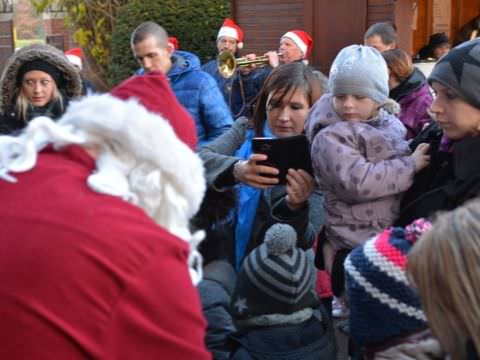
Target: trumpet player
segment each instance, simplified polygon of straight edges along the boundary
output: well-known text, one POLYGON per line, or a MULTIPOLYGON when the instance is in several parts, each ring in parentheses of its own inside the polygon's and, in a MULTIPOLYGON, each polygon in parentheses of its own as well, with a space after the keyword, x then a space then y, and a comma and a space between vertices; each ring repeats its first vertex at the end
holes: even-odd
POLYGON ((278 52, 274 51, 267 52, 265 55, 269 57, 269 63, 272 68, 274 68, 281 64, 286 64, 297 61, 302 61, 308 64, 308 60, 311 54, 313 46, 313 40, 307 32, 300 30, 290 30, 281 37, 278 52))
MULTIPOLYGON (((307 64, 313 48, 313 39, 307 32, 300 30, 289 30, 280 39, 278 51, 270 51, 264 54, 268 59, 268 66, 255 71, 256 67, 255 65, 246 68, 242 68, 241 72, 242 76, 238 76, 233 80, 232 89, 233 94, 238 93, 245 96, 240 97, 232 96, 230 107, 235 118, 240 115, 244 116, 248 115, 253 101, 260 90, 266 78, 270 73, 272 69, 282 64, 286 64, 298 61, 301 61, 307 64)), ((322 89, 326 87, 327 78, 321 73, 315 70, 315 73, 319 78, 322 85, 322 89)), ((249 54, 244 57, 250 59, 256 58, 256 54, 249 54)))
MULTIPOLYGON (((243 46, 244 32, 232 19, 227 18, 224 21, 217 35, 217 42, 216 44, 218 52, 227 51, 231 52, 236 57, 238 57, 238 52, 243 46)), ((230 98, 231 94, 233 77, 231 78, 225 78, 219 73, 216 60, 214 59, 202 65, 202 70, 210 74, 216 81, 224 97, 227 104, 230 104, 230 98)))

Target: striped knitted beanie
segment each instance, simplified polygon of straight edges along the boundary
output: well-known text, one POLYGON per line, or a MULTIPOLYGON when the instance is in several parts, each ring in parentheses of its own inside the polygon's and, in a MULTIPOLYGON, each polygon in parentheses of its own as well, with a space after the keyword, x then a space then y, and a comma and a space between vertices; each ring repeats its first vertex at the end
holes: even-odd
POLYGON ((304 309, 317 307, 319 303, 312 284, 313 269, 311 263, 303 250, 296 247, 297 238, 296 231, 288 224, 275 224, 267 230, 264 242, 250 253, 245 259, 238 275, 236 287, 232 299, 231 309, 233 317, 237 320, 244 320, 264 315, 278 314, 289 315, 304 309))
POLYGON ((365 244, 354 249, 345 261, 346 278, 350 312, 350 333, 354 341, 361 345, 379 345, 393 337, 402 336, 426 328, 426 318, 421 308, 419 297, 411 287, 406 277, 407 255, 419 235, 431 227, 430 223, 421 219, 404 228, 391 228, 369 240, 365 244))

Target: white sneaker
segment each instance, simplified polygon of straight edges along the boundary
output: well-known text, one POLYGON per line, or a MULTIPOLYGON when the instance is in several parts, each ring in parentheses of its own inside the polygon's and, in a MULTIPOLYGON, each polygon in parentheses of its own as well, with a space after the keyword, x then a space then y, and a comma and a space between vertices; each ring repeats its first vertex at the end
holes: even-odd
POLYGON ((340 298, 336 297, 333 297, 332 304, 332 316, 335 318, 347 318, 349 315, 349 310, 346 305, 344 301, 340 298))

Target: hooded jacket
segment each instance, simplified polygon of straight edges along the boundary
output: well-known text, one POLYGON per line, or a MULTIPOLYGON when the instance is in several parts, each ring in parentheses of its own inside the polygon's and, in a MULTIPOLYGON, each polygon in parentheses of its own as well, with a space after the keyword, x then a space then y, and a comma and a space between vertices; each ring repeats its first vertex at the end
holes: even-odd
POLYGON ((185 51, 175 51, 172 57, 172 66, 167 75, 170 81, 171 86, 177 98, 180 102, 190 113, 194 117, 198 137, 199 147, 219 136, 231 127, 233 121, 229 110, 215 80, 208 74, 200 69, 200 62, 197 56, 185 51))
POLYGON ((23 48, 14 53, 9 59, 3 70, 0 80, 0 108, 3 114, 0 125, 0 132, 6 133, 23 128, 26 124, 19 120, 15 111, 15 104, 19 89, 17 82, 17 76, 22 66, 26 63, 39 59, 43 60, 56 67, 61 74, 62 79, 58 87, 64 98, 63 111, 65 111, 69 99, 80 96, 82 92, 82 82, 78 72, 61 51, 49 45, 39 44, 35 44, 23 48))
POLYGON ((332 106, 332 96, 328 94, 321 97, 310 111, 306 124, 306 134, 312 145, 311 151, 315 174, 318 179, 320 188, 324 193, 324 203, 326 219, 326 236, 337 251, 343 248, 350 249, 365 242, 369 238, 393 223, 398 214, 400 203, 400 194, 408 189, 412 183, 415 170, 414 162, 407 143, 404 139, 405 129, 396 117, 381 110, 378 117, 367 122, 354 122, 344 121, 339 118, 332 106))
POLYGON ((430 92, 428 84, 425 77, 421 71, 414 67, 414 71, 411 76, 390 91, 389 97, 393 99, 399 103, 401 107, 399 118, 407 129, 407 139, 413 138, 422 130, 425 125, 431 121, 431 118, 427 111, 433 102, 433 98, 430 92))

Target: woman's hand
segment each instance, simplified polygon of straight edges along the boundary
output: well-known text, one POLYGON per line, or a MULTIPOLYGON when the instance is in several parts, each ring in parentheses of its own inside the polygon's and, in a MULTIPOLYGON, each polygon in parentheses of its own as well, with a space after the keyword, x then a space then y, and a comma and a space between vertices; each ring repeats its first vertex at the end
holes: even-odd
POLYGON ((286 201, 289 208, 293 210, 297 210, 304 206, 305 203, 313 192, 315 188, 315 181, 313 177, 305 171, 300 169, 300 170, 289 169, 287 175, 287 184, 286 188, 287 194, 286 201))
POLYGON ((267 155, 263 154, 252 154, 248 160, 241 160, 236 163, 234 167, 234 176, 237 181, 259 189, 266 189, 278 184, 278 178, 276 177, 279 173, 278 169, 269 166, 257 164, 261 161, 267 160, 267 155))

